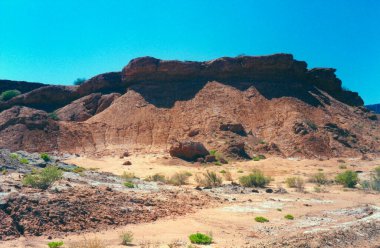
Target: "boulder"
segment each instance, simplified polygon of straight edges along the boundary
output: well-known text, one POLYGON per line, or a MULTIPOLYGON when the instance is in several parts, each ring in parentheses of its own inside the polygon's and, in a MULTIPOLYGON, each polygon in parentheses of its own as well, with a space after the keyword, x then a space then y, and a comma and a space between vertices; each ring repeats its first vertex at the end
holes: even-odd
POLYGON ((229 131, 237 134, 243 136, 247 136, 247 134, 242 124, 238 123, 227 123, 225 124, 221 124, 220 126, 220 130, 223 131, 229 131))
POLYGON ((172 157, 175 157, 180 158, 187 161, 195 161, 199 158, 203 158, 210 154, 209 153, 202 143, 198 142, 190 141, 185 141, 181 142, 177 142, 171 146, 169 152, 172 157))

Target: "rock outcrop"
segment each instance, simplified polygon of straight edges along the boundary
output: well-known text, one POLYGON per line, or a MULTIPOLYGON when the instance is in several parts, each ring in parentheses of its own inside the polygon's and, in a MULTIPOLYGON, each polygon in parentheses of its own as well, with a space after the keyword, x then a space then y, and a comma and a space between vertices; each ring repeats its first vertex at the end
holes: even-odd
POLYGON ((99 93, 93 93, 74 101, 71 103, 57 110, 56 113, 59 120, 68 121, 84 121, 108 108, 113 102, 115 100, 121 95, 117 93, 114 93, 103 95, 99 93))
POLYGON ((21 93, 25 93, 42 87, 47 86, 46 84, 30 82, 20 81, 4 80, 0 80, 0 93, 9 90, 17 90, 21 92, 21 93))
MULTIPOLYGON (((8 140, 0 139, 0 147, 15 149, 38 150, 55 150, 79 153, 100 153, 105 154, 111 150, 118 153, 126 150, 143 149, 167 149, 173 141, 190 139, 204 144, 205 148, 227 153, 226 157, 251 157, 263 152, 275 155, 326 158, 337 156, 360 156, 364 153, 379 153, 380 134, 378 117, 363 107, 361 98, 355 93, 342 89, 342 82, 336 77, 334 69, 324 68, 308 69, 305 62, 295 60, 291 54, 277 54, 272 56, 223 58, 205 62, 193 62, 165 61, 149 57, 138 58, 131 61, 122 71, 102 74, 88 80, 79 87, 47 86, 30 91, 0 104, 0 126, 8 128, 0 129, 0 135, 8 140), (23 123, 19 123, 17 116, 9 115, 9 110, 23 109, 14 105, 26 106, 32 117, 41 109, 47 124, 37 129, 31 129, 23 123), (54 121, 43 111, 55 111, 61 121, 54 121), (27 137, 31 140, 36 136, 33 148, 27 137), (348 135, 342 134, 341 130, 346 130, 348 135), (336 124, 338 128, 333 128, 330 124, 336 124), (231 143, 239 146, 231 147, 231 143)), ((195 159, 190 156, 188 160, 195 159)))
POLYGON ((169 152, 172 157, 175 157, 183 159, 189 161, 195 161, 199 158, 203 158, 209 155, 209 151, 205 148, 203 144, 199 142, 187 141, 183 141, 185 142, 177 142, 171 146, 169 152))

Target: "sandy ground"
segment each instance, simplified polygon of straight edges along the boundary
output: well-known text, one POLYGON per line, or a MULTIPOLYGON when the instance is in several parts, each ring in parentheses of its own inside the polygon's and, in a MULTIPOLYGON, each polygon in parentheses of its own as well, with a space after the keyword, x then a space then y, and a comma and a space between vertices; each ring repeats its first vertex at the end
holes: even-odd
MULTIPOLYGON (((215 242, 209 247, 248 247, 261 241, 281 237, 288 234, 305 233, 321 230, 327 230, 349 225, 357 220, 363 209, 369 206, 375 209, 373 215, 362 217, 363 222, 368 218, 374 218, 380 221, 380 195, 357 189, 345 189, 338 185, 328 185, 321 194, 314 191, 315 184, 307 183, 303 193, 287 188, 284 181, 289 176, 300 176, 306 180, 310 175, 322 171, 332 179, 338 173, 344 171, 339 165, 344 165, 349 169, 364 172, 359 174, 362 178, 368 176, 368 172, 380 165, 380 160, 368 161, 357 159, 344 159, 344 162, 333 159, 325 161, 271 158, 260 161, 233 162, 222 166, 208 166, 187 163, 176 159, 166 158, 164 154, 151 154, 147 155, 135 154, 127 158, 107 157, 99 159, 80 157, 66 161, 84 167, 117 174, 121 174, 125 171, 132 172, 137 176, 143 178, 158 173, 168 176, 178 171, 188 171, 194 174, 210 170, 218 172, 222 170, 230 171, 234 180, 256 168, 260 169, 275 180, 270 185, 273 189, 280 186, 286 188, 288 194, 270 194, 260 189, 260 193, 244 194, 217 194, 225 199, 225 203, 213 208, 205 209, 181 217, 161 219, 152 223, 148 223, 125 226, 96 233, 62 236, 53 240, 63 240, 66 245, 85 238, 90 239, 95 237, 101 240, 109 247, 121 247, 120 234, 126 231, 132 231, 134 235, 133 244, 137 247, 187 247, 189 234, 197 232, 211 233, 215 242), (258 223, 253 220, 257 216, 263 216, 269 219, 269 223, 258 223), (295 220, 287 220, 283 217, 288 213, 294 216, 295 220), (129 166, 122 165, 127 159, 133 164, 129 166), (176 243, 183 246, 167 246, 176 243)), ((49 240, 45 237, 33 237, 0 243, 0 247, 45 247, 49 240)), ((364 242, 360 247, 375 247, 372 243, 367 246, 364 242)), ((194 187, 192 184, 184 187, 194 187)))

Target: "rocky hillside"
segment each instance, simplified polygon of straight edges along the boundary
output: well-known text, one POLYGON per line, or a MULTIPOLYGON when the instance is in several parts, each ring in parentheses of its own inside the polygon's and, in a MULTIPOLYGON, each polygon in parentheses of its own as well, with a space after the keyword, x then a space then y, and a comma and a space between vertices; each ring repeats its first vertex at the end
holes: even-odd
POLYGON ((88 80, 78 87, 49 86, 36 89, 16 97, 6 102, 0 103, 0 147, 33 151, 52 151, 105 154, 128 149, 143 149, 147 150, 166 149, 175 141, 192 140, 201 142, 209 149, 217 150, 227 154, 232 154, 237 150, 244 151, 250 156, 257 154, 272 154, 278 156, 319 157, 324 158, 340 156, 356 156, 379 153, 380 137, 379 119, 363 107, 363 101, 357 93, 342 89, 342 84, 335 74, 335 69, 327 68, 308 69, 305 62, 295 60, 290 54, 277 54, 272 56, 223 58, 205 62, 195 62, 165 61, 149 57, 134 59, 119 72, 102 74, 88 80))

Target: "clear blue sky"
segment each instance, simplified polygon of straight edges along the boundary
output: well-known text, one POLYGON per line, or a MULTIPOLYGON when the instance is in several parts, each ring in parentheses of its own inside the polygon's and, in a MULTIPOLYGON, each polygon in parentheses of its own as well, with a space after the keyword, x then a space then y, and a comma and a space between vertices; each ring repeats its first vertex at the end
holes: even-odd
POLYGON ((132 0, 0 0, 0 78, 5 79, 34 81, 58 84, 70 84, 78 77, 88 78, 103 72, 118 71, 133 58, 147 55, 165 59, 196 60, 207 60, 223 56, 250 55, 263 55, 281 52, 294 54, 296 59, 308 61, 309 67, 333 67, 338 69, 337 73, 346 87, 359 92, 367 104, 380 102, 380 0, 278 0, 274 1, 224 0, 132 0))

